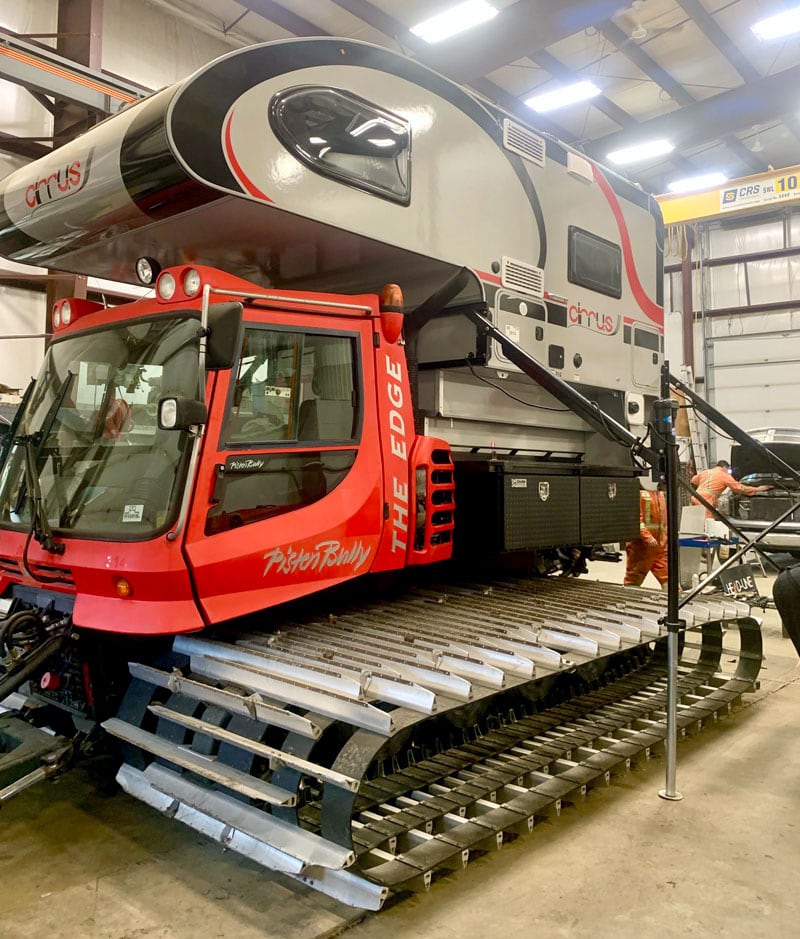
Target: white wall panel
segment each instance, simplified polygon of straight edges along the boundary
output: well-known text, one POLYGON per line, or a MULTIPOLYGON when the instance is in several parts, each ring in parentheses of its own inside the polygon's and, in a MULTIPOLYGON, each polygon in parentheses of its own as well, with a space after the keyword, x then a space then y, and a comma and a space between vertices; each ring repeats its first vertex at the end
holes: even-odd
MULTIPOLYGON (((716 338, 713 345, 713 368, 711 398, 713 405, 743 429, 772 426, 800 428, 800 330, 760 335, 730 335, 716 338)), ((713 458, 718 459, 729 456, 729 442, 718 438, 712 446, 713 458)), ((798 313, 786 315, 797 319, 798 313)))
POLYGON ((5 287, 0 283, 0 382, 11 387, 24 389, 32 377, 38 373, 44 352, 44 339, 14 339, 10 336, 35 334, 43 332, 45 315, 45 297, 43 293, 5 287))
POLYGON ((137 2, 136 15, 132 15, 130 0, 105 0, 103 16, 102 68, 153 90, 157 90, 187 76, 214 59, 239 47, 243 43, 227 41, 222 34, 216 37, 201 29, 193 27, 184 17, 173 16, 158 6, 147 2, 137 2))
MULTIPOLYGON (((43 332, 45 319, 45 297, 43 293, 5 287, 0 279, 0 382, 11 387, 25 388, 31 377, 38 372, 44 349, 44 340, 15 340, 8 336, 43 332)), ((48 136, 52 135, 52 115, 25 90, 17 85, 0 80, 0 126, 5 132, 24 137, 48 136)), ((0 5, 0 27, 19 33, 54 33, 57 26, 57 0, 4 0, 0 5)), ((0 153, 0 179, 29 161, 23 158, 0 153)), ((0 267, 22 271, 29 270, 21 265, 13 265, 0 259, 0 267)))
POLYGON ((740 220, 735 227, 729 224, 709 229, 709 254, 710 258, 733 257, 744 254, 779 249, 784 247, 783 221, 780 217, 749 224, 740 220))

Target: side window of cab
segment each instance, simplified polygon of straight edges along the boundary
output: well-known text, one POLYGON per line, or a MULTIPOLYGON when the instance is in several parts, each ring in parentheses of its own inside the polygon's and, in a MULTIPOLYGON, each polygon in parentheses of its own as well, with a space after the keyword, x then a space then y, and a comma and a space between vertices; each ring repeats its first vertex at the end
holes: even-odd
POLYGON ((206 534, 214 534, 279 515, 312 503, 326 496, 344 479, 355 461, 362 420, 358 340, 354 335, 307 332, 286 329, 251 327, 245 331, 240 361, 223 430, 223 448, 232 452, 219 467, 212 508, 207 515, 206 534))
POLYGON ((299 444, 304 441, 331 444, 355 443, 359 432, 360 406, 357 382, 356 337, 284 330, 252 328, 246 331, 225 434, 226 444, 233 448, 255 444, 299 444))

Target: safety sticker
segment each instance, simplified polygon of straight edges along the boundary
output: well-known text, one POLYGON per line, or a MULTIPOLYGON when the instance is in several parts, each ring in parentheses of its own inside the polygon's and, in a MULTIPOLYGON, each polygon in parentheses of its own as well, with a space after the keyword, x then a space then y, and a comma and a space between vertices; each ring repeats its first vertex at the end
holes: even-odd
POLYGON ((144 505, 142 504, 128 504, 123 507, 122 521, 123 523, 136 522, 141 522, 143 517, 144 505))

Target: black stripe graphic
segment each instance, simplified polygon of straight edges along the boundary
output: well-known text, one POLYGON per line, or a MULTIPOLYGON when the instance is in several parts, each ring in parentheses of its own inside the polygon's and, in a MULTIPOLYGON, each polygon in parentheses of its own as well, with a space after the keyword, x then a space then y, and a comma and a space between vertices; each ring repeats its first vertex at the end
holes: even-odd
MULTIPOLYGON (((244 191, 229 170, 221 143, 225 118, 232 104, 250 88, 270 78, 309 67, 357 66, 391 74, 427 89, 455 106, 494 140, 500 151, 509 162, 524 189, 536 222, 540 241, 540 249, 537 266, 545 268, 547 241, 543 212, 536 192, 520 157, 505 150, 502 143, 501 111, 491 115, 488 104, 480 103, 459 86, 412 60, 383 49, 357 42, 328 39, 308 39, 258 45, 229 55, 214 63, 179 89, 175 97, 170 118, 170 133, 180 155, 200 177, 229 190, 244 191)), ((336 86, 332 72, 331 88, 336 86)))

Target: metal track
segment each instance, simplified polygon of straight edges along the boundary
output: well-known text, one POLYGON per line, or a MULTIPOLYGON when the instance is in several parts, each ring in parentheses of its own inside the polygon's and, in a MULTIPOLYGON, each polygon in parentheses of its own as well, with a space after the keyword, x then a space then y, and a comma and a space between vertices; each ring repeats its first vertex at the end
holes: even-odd
MULTIPOLYGON (((125 762, 117 778, 126 791, 255 860, 356 906, 378 910, 390 892, 427 887, 436 871, 462 867, 475 853, 499 848, 507 838, 532 830, 536 817, 560 812, 562 803, 576 800, 662 743, 665 733, 666 683, 662 634, 663 596, 651 592, 583 581, 518 579, 477 585, 414 590, 395 600, 283 627, 278 633, 176 638, 173 669, 131 663, 133 682, 119 715, 103 726, 125 742, 125 762)), ((761 662, 760 633, 745 604, 696 602, 683 610, 689 626, 679 678, 678 724, 682 733, 726 712, 755 681, 761 662), (725 635, 740 637, 736 674, 720 675, 724 620, 733 624, 725 635)))

